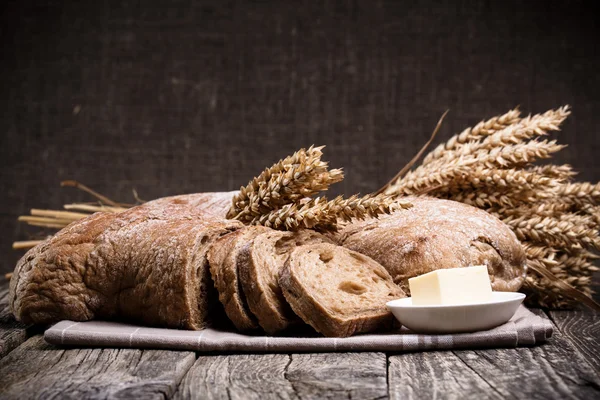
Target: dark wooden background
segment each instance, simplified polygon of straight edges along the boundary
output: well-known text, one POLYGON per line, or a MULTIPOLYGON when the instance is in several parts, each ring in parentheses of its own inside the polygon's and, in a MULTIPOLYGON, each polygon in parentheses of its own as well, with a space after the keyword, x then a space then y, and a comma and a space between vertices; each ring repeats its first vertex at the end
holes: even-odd
POLYGON ((347 177, 333 193, 372 192, 398 171, 425 141, 442 112, 451 109, 441 133, 443 139, 478 121, 520 105, 524 112, 539 112, 568 103, 575 111, 558 138, 569 146, 556 160, 573 164, 585 180, 600 181, 600 95, 598 21, 592 2, 536 1, 423 1, 419 2, 363 1, 244 2, 240 1, 21 1, 6 2, 2 7, 0 81, 0 271, 10 272, 21 253, 10 250, 11 242, 39 235, 41 231, 16 223, 16 217, 32 208, 60 208, 63 203, 90 199, 74 189, 59 189, 59 181, 74 178, 113 198, 131 202, 134 187, 144 199, 187 192, 233 190, 270 164, 304 145, 327 144, 326 156, 334 167, 344 166, 347 177))

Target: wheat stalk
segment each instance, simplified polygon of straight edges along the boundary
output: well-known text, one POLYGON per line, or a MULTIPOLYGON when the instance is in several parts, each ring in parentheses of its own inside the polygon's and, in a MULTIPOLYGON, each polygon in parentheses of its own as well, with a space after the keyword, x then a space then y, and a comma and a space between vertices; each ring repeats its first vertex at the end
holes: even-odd
MULTIPOLYGON (((534 201, 530 202, 522 202, 510 207, 503 207, 493 206, 485 209, 490 213, 500 218, 509 217, 519 217, 535 215, 543 217, 552 217, 559 216, 565 213, 571 213, 573 208, 572 205, 557 202, 555 198, 539 201, 533 198, 534 201)), ((588 216, 593 220, 595 220, 593 214, 588 216)), ((598 226, 598 220, 594 223, 598 226)))
POLYGON ((283 206, 314 195, 322 191, 327 190, 330 185, 343 180, 343 172, 339 169, 328 170, 328 163, 321 161, 323 146, 319 147, 311 146, 308 150, 302 149, 283 159, 266 169, 258 176, 254 178, 233 197, 231 209, 227 212, 227 218, 236 219, 245 222, 250 222, 259 217, 283 206))
MULTIPOLYGON (((473 141, 463 144, 452 150, 448 150, 438 157, 435 162, 436 165, 442 165, 448 161, 465 156, 472 155, 478 152, 490 151, 494 149, 499 149, 509 145, 517 145, 539 136, 546 136, 549 132, 559 130, 559 127, 570 114, 568 107, 563 107, 556 110, 550 110, 546 113, 527 117, 512 125, 506 126, 479 141, 473 141)), ((512 152, 508 147, 507 152, 512 152)))
POLYGON ((566 182, 570 180, 578 174, 574 171, 570 165, 557 165, 550 164, 544 165, 531 167, 525 170, 532 173, 536 173, 540 175, 566 182))
POLYGON ((588 257, 584 255, 577 256, 573 256, 564 252, 557 260, 561 270, 562 269, 569 271, 578 272, 578 273, 590 275, 600 269, 591 261, 595 259, 594 257, 588 257))
POLYGON ((565 147, 553 141, 542 140, 503 146, 489 149, 481 149, 477 150, 470 144, 463 145, 463 152, 473 148, 473 152, 445 160, 439 159, 443 164, 432 163, 426 166, 422 166, 408 173, 384 192, 387 194, 412 194, 432 185, 440 185, 463 175, 469 174, 472 169, 476 167, 491 169, 502 169, 521 168, 541 159, 547 159, 553 154, 565 147))
POLYGON ((484 166, 477 166, 469 171, 469 173, 461 175, 446 185, 451 191, 477 190, 482 187, 486 187, 494 189, 509 189, 515 191, 538 190, 557 186, 564 182, 560 179, 547 176, 531 171, 513 168, 509 169, 498 169, 488 168, 484 166))
POLYGON ((570 183, 562 185, 554 189, 554 196, 562 202, 562 203, 571 204, 580 209, 593 205, 593 206, 600 205, 600 183, 593 184, 588 182, 579 182, 575 183, 570 183))
POLYGON ((39 244, 43 242, 43 240, 31 240, 27 241, 19 241, 13 242, 12 247, 12 248, 16 250, 21 249, 28 249, 34 247, 39 244))
POLYGON ((558 109, 520 119, 516 109, 463 131, 428 154, 422 164, 385 188, 385 194, 401 196, 423 194, 459 201, 484 209, 507 223, 523 243, 532 272, 527 276, 526 287, 533 295, 529 298, 539 305, 562 307, 577 301, 599 307, 581 294, 590 295, 590 275, 597 269, 592 262, 599 257, 593 252, 600 248, 600 183, 572 182, 575 173, 570 165, 531 165, 536 161, 547 159, 565 146, 539 137, 558 130, 571 111, 566 106, 558 109))
POLYGON ((411 203, 404 201, 391 198, 393 197, 383 195, 358 197, 357 194, 345 199, 341 195, 329 201, 324 196, 312 199, 302 204, 295 203, 286 205, 281 208, 255 218, 251 223, 257 225, 263 225, 275 229, 286 230, 313 229, 321 231, 336 231, 339 221, 350 221, 354 219, 363 219, 367 217, 377 217, 382 214, 388 214, 399 209, 406 209, 412 207, 411 203))
POLYGON ((530 218, 523 217, 517 218, 509 217, 502 220, 511 227, 520 240, 543 244, 551 246, 555 248, 581 248, 581 246, 588 246, 597 250, 600 249, 600 241, 597 229, 590 228, 586 226, 578 225, 569 220, 563 220, 554 218, 534 216, 530 218))
POLYGON ((422 165, 426 165, 439 158, 445 155, 447 151, 455 149, 461 145, 470 142, 479 140, 483 137, 488 136, 498 131, 519 121, 520 111, 516 108, 503 115, 492 118, 486 121, 482 121, 472 128, 468 128, 459 134, 452 137, 448 142, 441 144, 428 154, 423 160, 422 165))
MULTIPOLYGON (((133 206, 132 204, 119 203, 112 200, 105 196, 98 193, 86 186, 74 180, 70 180, 61 182, 61 187, 74 187, 87 193, 97 198, 100 203, 83 203, 67 204, 63 206, 67 211, 57 210, 35 209, 30 210, 31 215, 19 216, 17 221, 24 222, 31 226, 34 226, 53 229, 62 229, 71 223, 91 215, 96 212, 106 212, 115 213, 123 211, 133 206)), ((42 242, 37 240, 30 240, 13 242, 13 249, 27 249, 35 246, 42 242)), ((134 190, 134 197, 139 198, 134 190)))

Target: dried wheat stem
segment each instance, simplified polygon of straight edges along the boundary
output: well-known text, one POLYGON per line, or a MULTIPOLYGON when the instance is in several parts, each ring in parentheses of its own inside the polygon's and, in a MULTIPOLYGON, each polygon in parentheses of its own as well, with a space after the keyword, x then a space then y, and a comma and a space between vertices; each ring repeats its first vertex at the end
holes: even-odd
POLYGON ((68 225, 66 224, 61 223, 41 222, 28 222, 27 221, 28 225, 42 227, 56 229, 61 229, 68 225))
POLYGON ((21 241, 13 242, 12 247, 14 249, 28 249, 34 247, 39 244, 43 242, 43 240, 32 240, 28 241, 21 241))
MULTIPOLYGON (((417 194, 424 193, 428 196, 432 196, 461 202, 481 208, 498 216, 502 217, 503 215, 498 214, 498 210, 510 209, 514 211, 510 214, 514 214, 522 206, 549 199, 540 196, 549 196, 547 193, 540 190, 532 190, 525 188, 516 188, 508 187, 502 188, 494 187, 493 185, 476 188, 465 185, 461 188, 454 187, 454 180, 426 191, 422 189, 413 191, 417 194)), ((410 191, 403 189, 407 192, 410 191)))
POLYGON ((382 214, 388 214, 398 209, 407 209, 413 207, 410 202, 400 199, 393 199, 392 197, 384 195, 358 197, 356 194, 344 200, 341 196, 327 203, 331 213, 335 214, 339 219, 345 222, 349 222, 355 219, 361 220, 370 217, 375 218, 382 214))
POLYGON ((295 203, 285 205, 281 208, 259 216, 252 221, 252 224, 266 226, 274 229, 287 230, 293 231, 304 228, 313 229, 319 228, 325 231, 335 231, 337 226, 337 217, 329 213, 326 207, 327 199, 323 197, 319 197, 309 201, 302 205, 295 203))
POLYGON ((519 169, 492 169, 480 166, 477 166, 468 173, 460 176, 452 182, 448 182, 447 186, 451 188, 451 191, 472 190, 477 190, 483 187, 497 189, 509 189, 513 191, 538 190, 557 186, 562 183, 559 179, 555 179, 525 170, 519 169))
POLYGON ((572 204, 579 208, 582 208, 591 205, 600 205, 600 183, 593 184, 588 182, 578 182, 576 183, 570 183, 561 185, 554 189, 553 190, 555 197, 564 203, 572 204))
POLYGON ((468 175, 469 171, 469 166, 456 163, 455 164, 449 165, 427 174, 418 174, 421 176, 413 176, 417 174, 408 173, 405 178, 400 181, 400 183, 392 186, 386 191, 386 194, 391 195, 410 195, 422 192, 424 189, 436 186, 445 187, 448 182, 468 175))
POLYGON ((572 167, 566 164, 564 165, 559 165, 547 164, 549 165, 536 166, 528 168, 526 171, 548 177, 557 179, 561 181, 567 182, 577 175, 577 172, 573 171, 572 167))
MULTIPOLYGON (((457 175, 464 175, 475 167, 493 169, 497 168, 506 169, 523 167, 539 159, 549 158, 552 154, 561 150, 564 146, 559 145, 554 141, 543 140, 494 148, 490 150, 485 149, 476 151, 471 154, 449 160, 441 166, 433 164, 422 166, 410 172, 402 179, 387 189, 385 194, 400 194, 409 190, 414 193, 430 185, 446 183, 450 179, 455 179, 457 175)), ((463 147, 471 146, 468 144, 463 147)))
POLYGON ((67 204, 63 206, 66 210, 70 210, 83 211, 92 213, 97 212, 109 212, 113 213, 122 212, 128 209, 124 207, 117 207, 102 205, 97 205, 82 203, 75 203, 73 204, 67 204))
POLYGON ((597 269, 585 256, 574 256, 567 253, 563 253, 559 254, 556 249, 545 246, 537 246, 530 243, 524 243, 524 247, 529 264, 531 262, 541 265, 547 269, 557 277, 562 279, 570 276, 574 273, 588 275, 597 269))
POLYGON ((584 258, 590 260, 595 260, 600 258, 597 254, 585 248, 567 249, 560 249, 530 242, 523 242, 522 244, 526 252, 528 258, 551 258, 556 260, 560 263, 564 263, 566 258, 584 258))
MULTIPOLYGON (((576 277, 570 276, 565 279, 558 279, 550 273, 544 273, 541 277, 530 275, 526 277, 524 289, 528 289, 531 294, 528 298, 528 302, 538 306, 553 307, 571 307, 581 302, 586 304, 594 309, 598 309, 599 305, 589 298, 591 291, 589 287, 589 278, 585 277, 576 277), (564 295, 568 293, 568 298, 564 295)), ((544 264, 538 260, 528 260, 528 265, 539 273, 544 271, 544 264)))
POLYGON ((554 261, 556 264, 555 260, 557 256, 557 250, 551 247, 545 246, 541 246, 528 242, 524 242, 522 245, 528 259, 546 259, 554 261))
POLYGON ((312 199, 301 205, 296 203, 286 205, 281 208, 256 218, 252 223, 266 226, 274 229, 295 230, 307 228, 323 231, 335 231, 339 221, 349 221, 353 219, 363 219, 367 217, 376 217, 382 214, 390 213, 398 209, 404 209, 412 207, 410 203, 403 200, 399 200, 383 195, 372 196, 368 195, 361 198, 355 195, 345 199, 341 195, 330 201, 323 197, 312 199))
MULTIPOLYGON (((563 291, 557 283, 544 278, 537 280, 532 277, 527 277, 528 282, 533 282, 536 291, 541 292, 541 295, 547 299, 544 306, 553 308, 557 307, 552 304, 563 302, 563 307, 567 305, 571 307, 578 304, 571 299, 568 299, 563 296, 563 291)), ((585 277, 569 276, 564 274, 556 277, 569 285, 573 288, 580 291, 586 296, 591 297, 592 293, 590 286, 591 281, 590 277, 585 277)))
POLYGON ((600 206, 596 206, 587 204, 589 205, 586 205, 581 207, 581 211, 590 217, 594 222, 596 226, 600 227, 600 206))
POLYGON ((535 216, 530 218, 523 217, 519 218, 515 218, 509 217, 502 220, 511 227, 519 239, 523 241, 530 241, 543 244, 557 248, 581 248, 582 244, 596 249, 600 249, 600 238, 597 230, 583 226, 575 225, 572 221, 546 217, 539 217, 535 216))
POLYGON ((30 223, 46 223, 55 224, 59 225, 66 226, 72 222, 73 222, 73 220, 65 219, 60 219, 47 217, 25 216, 20 216, 19 215, 18 220, 19 221, 30 223))
POLYGON ((61 187, 74 187, 87 193, 98 199, 101 203, 106 204, 113 207, 123 207, 128 208, 134 206, 131 204, 119 203, 114 201, 107 197, 95 191, 83 184, 77 181, 73 180, 67 180, 60 183, 61 187))
POLYGON ((503 207, 505 206, 494 206, 486 210, 502 219, 508 217, 526 217, 534 215, 542 217, 555 217, 571 211, 571 206, 559 202, 553 197, 547 200, 539 200, 536 198, 531 202, 522 203, 517 201, 513 202, 513 206, 503 207))
POLYGON ((579 276, 588 276, 599 269, 589 260, 591 259, 587 257, 588 252, 585 250, 579 255, 575 255, 567 253, 560 253, 555 249, 550 247, 533 245, 530 243, 524 243, 524 248, 529 262, 538 262, 559 278, 566 278, 575 274, 579 276))
POLYGON ((592 230, 597 229, 597 225, 592 217, 593 216, 582 214, 564 213, 557 216, 560 221, 566 221, 574 225, 579 226, 583 226, 588 228, 592 230))
POLYGON ((454 136, 448 141, 445 143, 441 144, 428 154, 423 161, 422 165, 426 165, 443 156, 447 151, 452 150, 465 143, 479 140, 483 137, 488 136, 502 129, 519 121, 520 110, 514 109, 503 115, 494 117, 486 121, 482 121, 472 128, 468 128, 459 134, 454 136))
MULTIPOLYGON (((466 204, 487 210, 494 207, 502 207, 500 208, 509 207, 517 207, 521 202, 521 200, 516 201, 510 196, 505 194, 499 193, 480 191, 475 192, 460 192, 451 194, 443 197, 454 201, 462 202, 466 204)), ((432 195, 436 195, 435 191, 432 195)))
POLYGON ((561 269, 567 270, 570 274, 575 272, 579 274, 589 275, 599 270, 589 258, 583 255, 579 256, 573 256, 567 253, 563 253, 556 259, 561 269))
POLYGON ((440 129, 443 121, 449 110, 447 110, 441 117, 433 131, 430 138, 411 160, 390 180, 383 186, 375 192, 374 191, 373 195, 378 195, 382 194, 392 185, 396 182, 407 173, 418 160, 427 149, 433 141, 440 129))
POLYGON ((537 136, 543 136, 552 131, 558 131, 560 126, 570 114, 569 107, 565 106, 555 110, 550 110, 545 113, 527 117, 514 124, 509 125, 487 137, 479 143, 479 148, 491 148, 505 145, 523 143, 537 136))
POLYGON ((332 184, 343 180, 343 172, 338 169, 328 171, 326 162, 321 161, 322 147, 311 147, 307 150, 302 149, 289 156, 266 169, 257 177, 251 180, 246 186, 241 188, 239 194, 235 195, 232 202, 232 206, 227 215, 228 218, 233 218, 248 222, 258 217, 284 205, 296 202, 305 197, 310 197, 328 188, 332 184))
POLYGON ((559 151, 565 147, 564 145, 559 145, 554 141, 543 140, 541 141, 533 141, 511 145, 507 145, 490 149, 482 149, 474 151, 465 157, 463 162, 467 162, 471 165, 476 164, 484 166, 488 168, 508 168, 523 167, 537 160, 549 158, 553 154, 559 151))
POLYGON ((464 156, 473 154, 480 151, 492 151, 495 149, 501 149, 505 146, 522 144, 535 137, 545 135, 549 132, 558 130, 560 125, 567 117, 571 113, 565 108, 561 108, 557 110, 551 110, 546 113, 528 117, 513 125, 508 126, 496 132, 479 142, 470 142, 462 145, 453 150, 445 152, 443 156, 436 160, 436 165, 442 164, 447 160, 452 160, 464 156))
MULTIPOLYGON (((571 207, 567 207, 562 204, 554 202, 555 198, 553 194, 541 188, 532 188, 513 186, 503 187, 495 186, 491 184, 487 185, 472 186, 464 182, 456 184, 462 179, 458 176, 455 180, 424 188, 400 188, 395 190, 402 195, 423 195, 456 201, 481 208, 499 218, 511 217, 530 216, 534 214, 541 216, 555 217, 559 213, 571 211, 571 207)), ((416 185, 422 184, 419 180, 416 185)), ((438 176, 434 175, 432 179, 438 176)))
POLYGON ((70 220, 74 221, 90 216, 86 213, 73 212, 65 211, 49 210, 35 209, 31 209, 30 212, 32 216, 37 216, 54 218, 59 219, 70 220))

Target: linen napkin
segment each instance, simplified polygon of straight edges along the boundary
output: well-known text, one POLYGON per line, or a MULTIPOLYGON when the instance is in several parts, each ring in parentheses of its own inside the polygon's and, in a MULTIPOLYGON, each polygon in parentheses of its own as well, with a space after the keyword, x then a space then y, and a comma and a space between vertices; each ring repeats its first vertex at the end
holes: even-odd
POLYGON ((97 321, 78 322, 62 321, 49 328, 45 333, 45 340, 53 344, 78 346, 101 347, 155 348, 207 352, 299 352, 358 351, 391 351, 395 352, 444 349, 463 349, 528 346, 545 342, 552 334, 552 324, 547 318, 536 315, 521 305, 513 317, 506 323, 490 330, 470 333, 440 335, 432 334, 416 334, 404 328, 391 332, 359 335, 346 338, 330 338, 306 335, 301 337, 283 336, 248 335, 229 330, 210 328, 199 331, 191 331, 144 327, 115 322, 97 321))

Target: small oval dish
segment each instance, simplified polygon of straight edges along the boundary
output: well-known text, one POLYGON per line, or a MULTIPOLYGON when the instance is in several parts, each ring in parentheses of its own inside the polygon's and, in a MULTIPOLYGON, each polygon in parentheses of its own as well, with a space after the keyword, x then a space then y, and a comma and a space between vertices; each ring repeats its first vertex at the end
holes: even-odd
POLYGON ((509 292, 493 292, 491 301, 478 303, 455 305, 412 305, 412 297, 397 299, 386 303, 387 307, 401 324, 414 332, 423 333, 449 333, 472 332, 491 329, 505 323, 513 316, 525 297, 523 293, 509 292))

